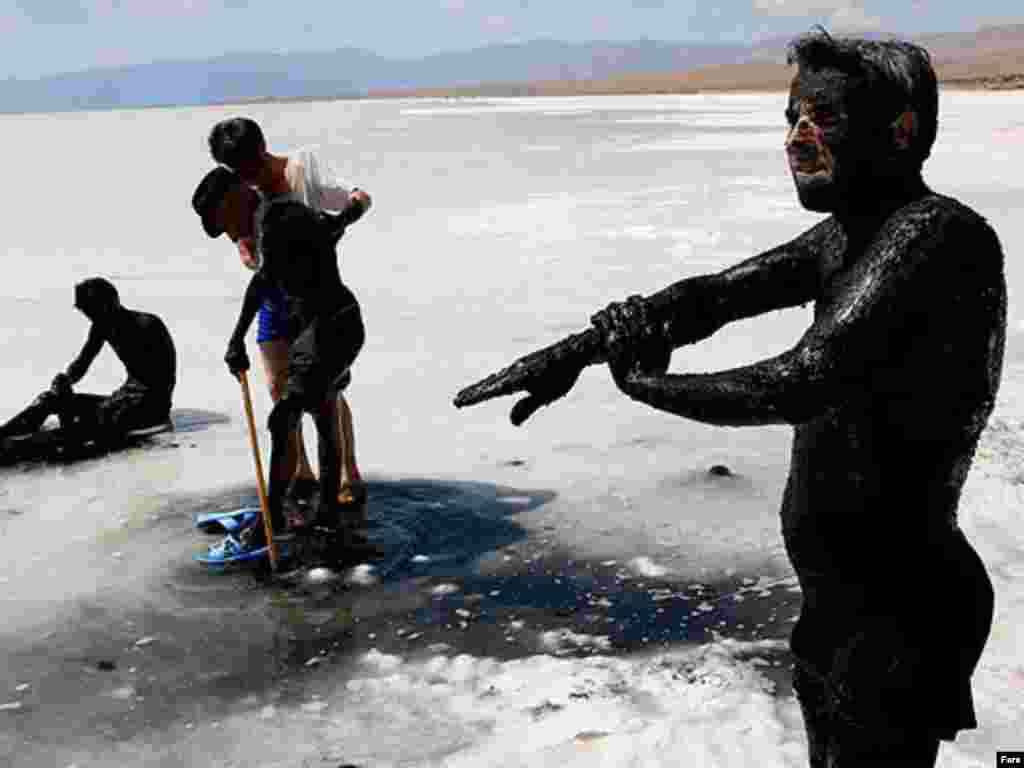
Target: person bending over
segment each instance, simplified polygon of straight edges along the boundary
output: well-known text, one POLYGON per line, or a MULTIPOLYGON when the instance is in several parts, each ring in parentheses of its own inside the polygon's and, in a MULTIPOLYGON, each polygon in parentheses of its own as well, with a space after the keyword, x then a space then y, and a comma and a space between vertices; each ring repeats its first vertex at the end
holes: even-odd
MULTIPOLYGON (((335 244, 341 229, 357 220, 367 209, 356 200, 336 217, 316 212, 301 203, 282 199, 267 206, 260 221, 261 264, 248 285, 242 307, 224 359, 234 375, 250 367, 243 340, 269 288, 277 288, 285 298, 289 344, 286 387, 271 412, 268 423, 272 441, 268 497, 271 522, 275 534, 287 532, 282 503, 289 482, 288 439, 303 412, 311 413, 317 426, 320 466, 320 497, 313 526, 336 528, 341 521, 337 397, 351 381, 350 367, 364 344, 365 334, 358 302, 339 276, 335 244)), ((196 193, 197 209, 248 236, 254 233, 246 228, 260 202, 258 194, 235 173, 219 167, 205 177, 196 193)), ((261 525, 247 528, 246 546, 262 546, 264 533, 261 525)))
MULTIPOLYGON (((208 146, 215 161, 237 172, 246 183, 256 188, 267 201, 290 199, 306 204, 314 210, 343 211, 356 201, 367 210, 371 204, 370 196, 360 189, 347 190, 331 177, 323 160, 312 149, 304 148, 285 156, 268 153, 263 131, 255 121, 244 117, 235 117, 218 122, 209 133, 208 146)), ((270 288, 259 313, 257 339, 273 402, 280 398, 285 383, 288 353, 285 301, 276 288, 270 288)), ((341 460, 341 487, 339 502, 356 502, 365 496, 365 487, 357 466, 351 410, 344 396, 339 394, 339 440, 341 460)), ((289 455, 289 462, 296 467, 293 488, 302 496, 301 490, 315 480, 302 440, 300 419, 293 440, 294 449, 289 455)), ((248 269, 256 269, 259 259, 259 239, 254 237, 236 239, 241 261, 248 269)), ((263 215, 258 209, 257 219, 263 215)))
POLYGON ((176 349, 166 325, 157 315, 123 308, 116 287, 102 277, 92 277, 75 286, 75 307, 91 321, 88 337, 80 353, 65 371, 55 376, 50 389, 40 395, 24 410, 0 428, 0 438, 36 432, 49 416, 56 414, 70 444, 96 441, 101 444, 113 442, 132 431, 160 425, 168 421, 176 378, 176 349), (84 377, 104 343, 109 343, 127 370, 127 380, 109 396, 75 393, 72 388, 84 377))

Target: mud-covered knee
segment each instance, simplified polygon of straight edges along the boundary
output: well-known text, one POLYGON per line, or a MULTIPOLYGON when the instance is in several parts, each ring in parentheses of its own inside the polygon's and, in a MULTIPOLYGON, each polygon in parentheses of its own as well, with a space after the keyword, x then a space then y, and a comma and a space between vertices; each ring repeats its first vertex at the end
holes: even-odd
POLYGON ((273 436, 284 436, 293 431, 298 425, 301 415, 301 411, 298 404, 286 397, 278 401, 273 407, 268 418, 268 428, 273 436))

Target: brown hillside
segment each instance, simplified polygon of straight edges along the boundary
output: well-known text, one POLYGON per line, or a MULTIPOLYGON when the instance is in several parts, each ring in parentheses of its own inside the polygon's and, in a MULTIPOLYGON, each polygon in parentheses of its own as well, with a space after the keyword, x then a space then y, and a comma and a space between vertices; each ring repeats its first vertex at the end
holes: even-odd
MULTIPOLYGON (((530 83, 500 83, 454 88, 425 89, 413 91, 377 91, 368 95, 376 98, 397 97, 522 97, 589 95, 694 93, 704 91, 782 91, 787 89, 794 73, 793 66, 765 62, 713 66, 682 73, 655 73, 627 75, 599 80, 546 81, 530 83)), ((1016 51, 1004 51, 960 58, 954 61, 937 60, 935 64, 941 83, 948 87, 999 88, 1024 88, 1024 49, 1016 51)))
MULTIPOLYGON (((372 97, 407 96, 493 96, 554 96, 620 94, 690 93, 702 91, 777 91, 787 89, 794 69, 784 63, 786 39, 765 40, 753 47, 750 62, 705 67, 689 71, 623 75, 604 79, 582 80, 561 80, 515 83, 494 83, 454 88, 439 88, 410 91, 378 91, 368 95, 372 97)), ((981 28, 973 32, 949 33, 913 38, 930 52, 941 82, 948 87, 993 88, 1024 88, 1024 24, 981 28)))

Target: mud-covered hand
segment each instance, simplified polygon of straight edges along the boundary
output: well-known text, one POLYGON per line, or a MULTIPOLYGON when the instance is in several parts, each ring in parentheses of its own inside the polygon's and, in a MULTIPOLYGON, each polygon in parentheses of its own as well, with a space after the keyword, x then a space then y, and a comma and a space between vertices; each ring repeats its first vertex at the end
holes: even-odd
POLYGON ((70 377, 64 371, 56 374, 51 383, 50 392, 59 397, 66 397, 72 393, 72 386, 70 377))
POLYGON ((544 375, 522 382, 521 390, 525 390, 529 394, 515 403, 510 413, 510 419, 514 426, 520 426, 535 412, 542 407, 550 404, 564 396, 573 388, 582 370, 583 369, 567 360, 563 365, 552 366, 545 371, 544 375))
POLYGON ((649 302, 639 296, 633 295, 624 302, 613 303, 592 317, 592 323, 602 337, 610 369, 617 384, 621 389, 631 376, 659 376, 665 374, 671 359, 672 343, 662 323, 652 316, 649 302))
POLYGON ((247 355, 244 342, 238 340, 232 339, 229 343, 224 359, 232 375, 237 378, 242 371, 247 371, 250 367, 250 361, 247 355))
POLYGON ((595 354, 600 354, 599 340, 592 328, 515 360, 513 364, 460 391, 453 402, 456 407, 461 408, 477 404, 491 399, 525 392, 528 396, 515 403, 509 418, 515 426, 521 425, 538 409, 566 395, 572 388, 582 371, 592 360, 595 354))

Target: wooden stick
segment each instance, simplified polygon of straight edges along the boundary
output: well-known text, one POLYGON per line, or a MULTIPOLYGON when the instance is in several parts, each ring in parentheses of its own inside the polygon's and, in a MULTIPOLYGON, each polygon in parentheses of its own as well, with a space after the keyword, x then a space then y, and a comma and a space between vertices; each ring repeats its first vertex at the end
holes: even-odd
POLYGON ((252 447, 256 471, 258 491, 262 519, 267 543, 272 572, 277 572, 278 560, 278 552, 273 540, 272 524, 270 517, 266 486, 256 431, 250 392, 246 370, 241 370, 239 374, 250 441, 252 447))

